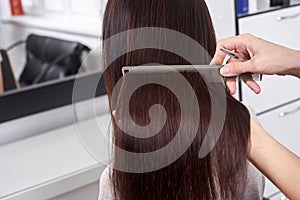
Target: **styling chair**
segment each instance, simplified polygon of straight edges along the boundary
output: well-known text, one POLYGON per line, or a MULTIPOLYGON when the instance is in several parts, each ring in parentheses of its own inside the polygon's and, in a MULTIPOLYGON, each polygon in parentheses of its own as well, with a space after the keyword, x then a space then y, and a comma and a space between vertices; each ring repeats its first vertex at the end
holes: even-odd
POLYGON ((42 36, 34 34, 30 34, 25 41, 19 41, 11 45, 7 50, 8 51, 24 43, 26 44, 26 62, 18 82, 19 82, 20 87, 31 85, 51 80, 60 79, 64 77, 77 74, 81 65, 82 61, 82 54, 85 52, 90 52, 90 49, 86 46, 78 42, 68 41, 50 37, 42 36))

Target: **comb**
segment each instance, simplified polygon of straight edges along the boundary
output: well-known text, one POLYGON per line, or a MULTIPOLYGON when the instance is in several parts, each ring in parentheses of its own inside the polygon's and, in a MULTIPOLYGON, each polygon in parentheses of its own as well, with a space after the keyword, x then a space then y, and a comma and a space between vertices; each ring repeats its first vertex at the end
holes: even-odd
POLYGON ((224 83, 224 79, 220 74, 219 72, 222 66, 223 65, 150 65, 145 65, 141 66, 127 66, 122 68, 122 71, 123 75, 130 74, 160 74, 169 73, 192 72, 199 73, 206 81, 211 82, 220 82, 224 83))
MULTIPOLYGON (((153 74, 157 73, 186 72, 198 72, 207 80, 213 82, 220 82, 220 81, 224 82, 224 78, 220 73, 220 69, 224 66, 222 65, 144 65, 142 66, 125 66, 122 68, 122 72, 123 76, 128 73, 131 74, 153 74)), ((253 80, 257 81, 261 81, 261 77, 260 74, 253 74, 247 73, 240 76, 249 75, 251 76, 253 80)), ((241 77, 236 80, 241 81, 241 77)))

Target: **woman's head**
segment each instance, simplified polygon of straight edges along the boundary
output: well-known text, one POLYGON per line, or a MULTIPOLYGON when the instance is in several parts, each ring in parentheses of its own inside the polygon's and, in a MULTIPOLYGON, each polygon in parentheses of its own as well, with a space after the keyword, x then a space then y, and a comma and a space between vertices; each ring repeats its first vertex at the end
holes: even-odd
MULTIPOLYGON (((139 78, 146 79, 160 74, 148 74, 127 76, 122 80, 121 89, 118 93, 117 114, 121 120, 120 124, 113 120, 114 136, 114 142, 116 146, 129 152, 140 153, 154 152, 168 145, 176 136, 178 130, 182 123, 186 137, 181 138, 182 143, 193 138, 191 145, 176 161, 161 169, 151 172, 137 174, 124 172, 120 170, 113 170, 112 180, 116 197, 122 199, 235 199, 241 199, 245 188, 247 147, 249 135, 249 115, 247 109, 226 93, 226 100, 227 114, 221 135, 214 149, 204 158, 199 158, 198 154, 211 122, 217 126, 217 122, 211 121, 212 113, 212 101, 210 95, 214 94, 222 99, 222 95, 215 91, 209 91, 207 84, 199 73, 183 72, 181 74, 194 91, 198 103, 194 111, 200 110, 200 119, 193 110, 183 118, 180 104, 176 95, 167 87, 157 84, 147 84, 137 89, 130 98, 129 109, 130 117, 124 116, 124 99, 132 81, 139 78), (131 130, 132 121, 142 127, 150 124, 149 109, 156 104, 162 105, 167 115, 165 122, 160 112, 155 115, 156 119, 153 127, 162 127, 155 136, 147 138, 138 138, 125 133, 123 128, 131 130), (196 130, 196 136, 193 135, 192 130, 196 130)), ((113 36, 127 30, 145 27, 157 27, 169 29, 185 34, 201 45, 206 50, 210 56, 213 56, 216 44, 214 32, 209 13, 204 0, 109 0, 106 9, 103 25, 103 40, 107 40, 113 36)), ((121 67, 126 66, 132 66, 156 63, 171 65, 196 64, 208 64, 207 59, 202 59, 200 53, 189 46, 184 46, 184 50, 192 54, 196 61, 192 63, 172 52, 150 48, 131 51, 131 47, 142 40, 142 36, 137 37, 129 34, 123 43, 104 46, 104 56, 107 57, 117 51, 111 46, 126 45, 128 52, 121 56, 108 66, 104 73, 105 80, 111 108, 116 106, 112 104, 112 93, 117 83, 122 77, 121 67)), ((129 165, 144 166, 144 161, 131 159, 124 153, 115 151, 114 160, 125 167, 129 165)), ((179 81, 173 73, 168 74, 173 84, 184 90, 184 84, 179 81)), ((170 155, 182 147, 181 143, 170 150, 170 155)), ((186 103, 191 100, 191 96, 185 95, 186 103)), ((214 83, 212 88, 217 88, 221 83, 214 83)), ((144 128, 146 133, 154 130, 144 128)), ((154 160, 152 164, 156 166, 159 162, 154 160)), ((174 44, 180 44, 180 41, 173 40, 174 44)), ((163 37, 170 37, 167 33, 163 37)))
MULTIPOLYGON (((108 0, 103 22, 103 39, 104 41, 117 34, 133 29, 145 27, 156 27, 170 29, 184 34, 200 44, 208 53, 212 57, 214 53, 216 45, 216 40, 212 23, 207 7, 204 0, 108 0)), ((155 43, 155 40, 151 41, 144 41, 143 35, 128 35, 126 39, 122 45, 126 45, 128 53, 118 58, 106 71, 105 76, 106 80, 110 79, 107 83, 107 90, 109 98, 115 85, 122 75, 120 69, 124 66, 142 65, 150 63, 171 64, 190 64, 178 55, 170 54, 170 56, 166 56, 158 50, 148 49, 144 49, 140 51, 129 52, 133 45, 141 41, 146 43, 155 43)), ((195 52, 191 47, 184 45, 174 38, 173 43, 179 48, 181 48, 185 51, 190 51, 193 56, 198 62, 193 64, 208 64, 206 59, 204 63, 199 52, 195 52)), ((119 46, 116 44, 107 44, 104 49, 105 56, 113 54, 119 46)), ((169 33, 160 33, 165 37, 170 37, 169 33)))

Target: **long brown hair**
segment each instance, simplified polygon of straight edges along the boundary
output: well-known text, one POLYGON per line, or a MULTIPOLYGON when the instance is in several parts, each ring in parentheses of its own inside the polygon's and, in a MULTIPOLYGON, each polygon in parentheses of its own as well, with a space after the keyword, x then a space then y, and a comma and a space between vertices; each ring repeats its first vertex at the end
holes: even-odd
MULTIPOLYGON (((181 122, 185 121, 186 139, 191 137, 190 128, 199 123, 196 136, 188 149, 174 162, 167 166, 152 172, 140 173, 131 173, 113 169, 111 177, 115 199, 137 200, 142 199, 185 199, 189 200, 200 199, 243 199, 247 175, 247 154, 250 129, 249 121, 250 117, 246 108, 227 93, 226 98, 227 111, 225 121, 221 135, 216 145, 210 153, 204 158, 199 158, 198 154, 211 120, 211 94, 203 78, 197 73, 184 72, 182 74, 194 90, 199 103, 200 119, 194 117, 194 112, 190 113, 189 117, 182 119, 180 105, 176 96, 166 87, 155 84, 148 84, 138 88, 130 98, 129 112, 132 119, 124 118, 121 110, 116 110, 121 120, 120 125, 113 121, 114 142, 116 146, 129 152, 140 153, 154 152, 168 144, 175 136, 181 122), (159 104, 163 106, 167 114, 167 119, 162 129, 154 136, 147 138, 137 138, 127 134, 118 127, 127 127, 131 120, 142 126, 150 124, 149 110, 153 104, 159 104)), ((204 0, 109 0, 106 9, 103 24, 103 40, 106 40, 119 33, 136 28, 145 27, 161 27, 178 31, 190 37, 199 43, 213 57, 216 44, 215 34, 207 7, 204 0)), ((143 49, 129 52, 121 56, 108 66, 104 73, 104 77, 112 111, 112 94, 115 86, 122 76, 121 70, 122 66, 132 66, 155 63, 178 65, 191 63, 179 56, 167 51, 154 49, 143 49)), ((114 154, 113 162, 118 162, 125 166, 130 165, 144 166, 142 160, 134 160, 119 152, 114 154)), ((122 99, 128 87, 125 78, 118 96, 118 107, 122 108, 123 104, 122 99)), ((105 46, 103 50, 104 56, 114 53, 115 49, 105 46)), ((136 42, 135 37, 129 37, 124 44, 131 45, 136 42)), ((196 64, 209 64, 200 58, 196 64)), ((196 57, 198 52, 192 52, 196 57)), ((157 119, 162 117, 157 113, 157 119)), ((153 165, 158 164, 154 161, 153 165)))

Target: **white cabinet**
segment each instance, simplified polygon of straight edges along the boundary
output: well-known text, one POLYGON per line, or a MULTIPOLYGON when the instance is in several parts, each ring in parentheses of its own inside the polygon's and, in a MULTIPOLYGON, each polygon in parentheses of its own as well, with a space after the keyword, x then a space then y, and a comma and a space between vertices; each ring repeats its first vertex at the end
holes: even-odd
POLYGON ((260 122, 262 123, 264 127, 272 136, 299 156, 300 156, 300 97, 299 100, 295 102, 279 108, 264 114, 258 117, 260 122))
MULTIPOLYGON (((300 155, 300 79, 293 77, 269 76, 264 76, 263 81, 259 83, 262 89, 262 93, 259 95, 254 94, 248 87, 243 84, 241 89, 243 102, 251 106, 259 114, 259 119, 263 127, 276 139, 292 151, 299 155, 300 155)), ((288 8, 284 8, 268 12, 252 15, 242 17, 238 19, 238 33, 249 33, 278 44, 295 49, 300 49, 300 5, 288 8)), ((267 179, 264 196, 273 199, 284 199, 283 196, 275 186, 267 179)), ((272 56, 272 49, 270 49, 270 53, 272 56)))
POLYGON ((268 110, 287 103, 292 101, 300 97, 300 79, 295 77, 269 76, 264 76, 262 82, 258 82, 261 87, 262 91, 258 96, 244 84, 243 84, 242 88, 242 92, 243 100, 248 105, 252 107, 258 114, 264 112, 268 110))
MULTIPOLYGON (((250 33, 275 43, 296 49, 300 49, 300 6, 295 6, 297 7, 288 8, 266 13, 245 17, 239 19, 239 33, 250 33)), ((265 76, 260 84, 262 87, 262 92, 260 95, 256 95, 243 84, 242 93, 243 101, 245 102, 255 109, 258 113, 283 104, 298 98, 300 95, 300 80, 296 78, 291 77, 265 76)), ((270 54, 272 54, 272 49, 270 49, 270 54)))
MULTIPOLYGON (((275 11, 259 14, 247 17, 239 18, 239 33, 246 33, 248 32, 263 38, 291 48, 295 48, 300 49, 300 36, 299 38, 300 32, 300 6, 295 7, 287 8, 275 11)), ((270 55, 272 51, 270 48, 270 55)))

